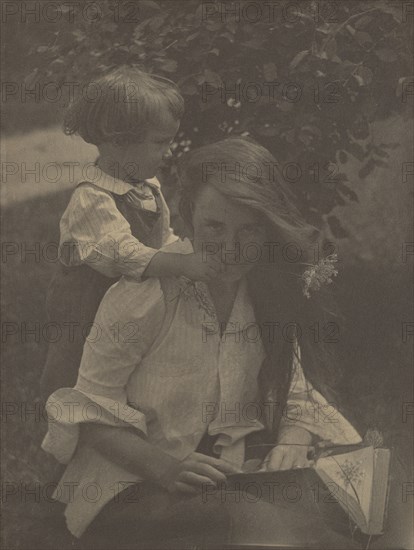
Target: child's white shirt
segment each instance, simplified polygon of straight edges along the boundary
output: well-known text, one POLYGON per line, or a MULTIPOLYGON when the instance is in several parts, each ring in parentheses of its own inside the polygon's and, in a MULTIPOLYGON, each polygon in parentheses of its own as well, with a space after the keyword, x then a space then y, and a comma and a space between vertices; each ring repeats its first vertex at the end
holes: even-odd
POLYGON ((106 276, 115 277, 126 275, 139 279, 152 258, 161 247, 175 242, 178 238, 170 227, 170 212, 161 191, 160 183, 154 178, 133 185, 100 172, 98 177, 88 182, 83 182, 75 190, 60 222, 60 261, 65 265, 77 265, 86 264, 106 276), (153 240, 155 247, 146 246, 132 234, 130 224, 118 209, 113 194, 122 196, 137 188, 142 196, 141 205, 142 210, 157 211, 154 191, 160 198, 160 222, 157 235, 153 240))

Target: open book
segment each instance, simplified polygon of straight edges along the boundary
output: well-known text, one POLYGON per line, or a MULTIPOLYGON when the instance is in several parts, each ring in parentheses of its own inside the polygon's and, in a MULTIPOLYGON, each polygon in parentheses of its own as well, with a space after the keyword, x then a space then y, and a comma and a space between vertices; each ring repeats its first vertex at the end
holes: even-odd
POLYGON ((389 449, 368 447, 363 448, 346 453, 336 454, 332 453, 328 456, 323 456, 316 460, 314 468, 319 477, 328 487, 332 487, 333 497, 337 500, 344 510, 354 521, 363 533, 371 535, 381 534, 383 532, 387 498, 389 474, 390 454, 389 449))
MULTIPOLYGON (((383 534, 389 482, 390 449, 376 448, 369 446, 349 446, 349 450, 345 447, 331 448, 322 452, 315 458, 315 462, 312 468, 299 469, 277 472, 260 471, 260 464, 257 460, 257 470, 229 476, 233 483, 249 480, 259 482, 277 482, 282 488, 283 479, 291 484, 296 480, 314 503, 322 503, 337 502, 345 512, 347 517, 355 523, 364 534, 371 535, 383 534), (320 484, 323 488, 322 494, 319 492, 320 484), (317 483, 322 480, 322 484, 317 483)), ((319 506, 321 511, 327 510, 330 506, 319 506)))

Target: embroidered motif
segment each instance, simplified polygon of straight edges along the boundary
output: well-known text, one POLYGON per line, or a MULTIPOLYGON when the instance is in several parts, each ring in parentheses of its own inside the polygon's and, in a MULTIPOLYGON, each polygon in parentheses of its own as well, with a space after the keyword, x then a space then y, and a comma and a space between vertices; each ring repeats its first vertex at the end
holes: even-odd
POLYGON ((362 461, 358 461, 354 463, 347 459, 346 459, 340 467, 341 469, 337 473, 343 481, 346 487, 355 485, 359 484, 362 480, 364 476, 364 472, 361 467, 362 461))
POLYGON ((200 282, 195 282, 190 280, 185 277, 181 277, 178 284, 179 288, 179 293, 172 300, 179 298, 179 296, 183 296, 184 300, 187 300, 191 298, 195 298, 198 304, 199 309, 203 310, 208 316, 214 320, 218 319, 213 305, 209 297, 206 289, 204 283, 200 282))

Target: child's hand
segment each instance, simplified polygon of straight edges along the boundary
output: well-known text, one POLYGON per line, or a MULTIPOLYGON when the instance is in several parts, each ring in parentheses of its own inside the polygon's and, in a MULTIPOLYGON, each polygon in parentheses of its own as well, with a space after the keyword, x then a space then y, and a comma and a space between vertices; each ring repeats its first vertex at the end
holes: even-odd
POLYGON ((177 491, 191 494, 195 494, 201 490, 203 486, 210 485, 217 486, 218 483, 226 481, 226 474, 240 473, 240 470, 235 467, 225 460, 219 459, 195 452, 193 452, 185 459, 180 463, 179 467, 169 472, 168 476, 163 479, 162 485, 171 492, 177 491))
POLYGON ((225 267, 218 257, 212 256, 207 257, 201 252, 189 254, 183 255, 182 254, 180 274, 185 276, 190 279, 197 281, 209 282, 215 278, 221 273, 222 273, 225 267))

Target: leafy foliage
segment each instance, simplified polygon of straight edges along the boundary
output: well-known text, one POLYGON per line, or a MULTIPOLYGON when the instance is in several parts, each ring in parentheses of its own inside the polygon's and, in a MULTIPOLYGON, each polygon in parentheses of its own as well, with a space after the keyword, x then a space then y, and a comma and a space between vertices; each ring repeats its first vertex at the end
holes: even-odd
POLYGON ((390 143, 375 148, 370 141, 370 122, 406 108, 407 86, 412 85, 410 40, 413 26, 405 18, 402 5, 387 1, 323 2, 309 1, 275 5, 245 0, 230 2, 191 0, 141 0, 135 3, 100 0, 98 14, 85 11, 86 3, 66 7, 67 13, 53 25, 46 25, 30 50, 33 70, 26 82, 77 82, 118 64, 132 64, 173 79, 178 83, 186 99, 186 112, 175 148, 178 156, 192 147, 233 134, 251 135, 274 153, 287 180, 301 200, 303 210, 312 223, 321 227, 323 219, 332 220, 331 228, 338 237, 345 236, 342 229, 328 216, 334 206, 357 200, 357 196, 347 185, 341 166, 351 153, 365 163, 359 175, 363 179, 378 165, 384 165, 394 144, 390 143))

